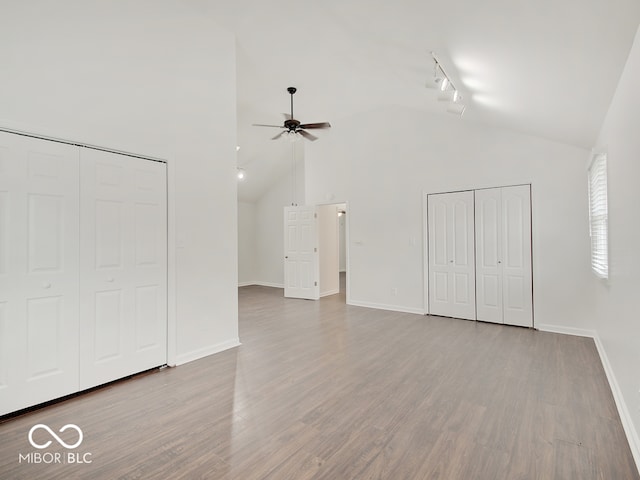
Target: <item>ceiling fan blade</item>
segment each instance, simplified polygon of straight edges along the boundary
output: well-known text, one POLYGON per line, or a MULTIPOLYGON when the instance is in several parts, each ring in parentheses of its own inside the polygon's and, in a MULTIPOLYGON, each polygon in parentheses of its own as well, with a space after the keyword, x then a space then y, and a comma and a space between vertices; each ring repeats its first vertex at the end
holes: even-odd
POLYGON ((305 138, 311 141, 314 141, 318 139, 319 138, 303 130, 299 130, 295 133, 298 133, 304 137, 305 138))
POLYGON ((252 126, 270 127, 279 128, 285 128, 284 126, 280 125, 276 125, 258 124, 252 124, 252 126))
POLYGON ((275 140, 279 138, 285 133, 287 132, 283 130, 283 131, 278 134, 275 136, 271 138, 271 140, 275 140))
POLYGON ((331 127, 330 123, 326 122, 321 122, 319 123, 313 123, 303 124, 299 125, 299 128, 308 129, 320 129, 329 128, 331 127))

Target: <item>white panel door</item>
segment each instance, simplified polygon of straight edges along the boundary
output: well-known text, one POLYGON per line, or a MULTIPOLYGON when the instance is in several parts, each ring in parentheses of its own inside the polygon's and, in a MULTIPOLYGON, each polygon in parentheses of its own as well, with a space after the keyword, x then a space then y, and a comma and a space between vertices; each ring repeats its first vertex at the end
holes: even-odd
POLYGON ((428 246, 429 268, 429 313, 433 314, 466 319, 475 319, 475 275, 474 242, 473 191, 428 195, 428 246))
POLYGON ((504 324, 533 327, 532 297, 531 218, 530 195, 530 185, 522 185, 502 188, 502 222, 503 228, 502 249, 504 324))
POLYGON ((80 387, 85 389, 165 364, 167 360, 167 242, 166 164, 100 151, 83 149, 81 153, 81 262, 80 387))
POLYGON ((477 311, 477 320, 499 323, 504 323, 503 312, 503 280, 502 257, 502 196, 500 187, 475 191, 475 218, 476 252, 477 311))
POLYGON ((477 293, 477 320, 531 327, 533 326, 532 303, 531 238, 530 185, 522 185, 480 190, 476 190, 476 251, 477 293))
POLYGON ((68 145, 0 132, 0 415, 8 413, 75 392, 78 388, 78 180, 78 148, 68 145))
POLYGON ((315 300, 319 298, 319 268, 318 245, 317 216, 315 207, 302 206, 284 207, 284 280, 285 284, 284 297, 310 299, 315 300))

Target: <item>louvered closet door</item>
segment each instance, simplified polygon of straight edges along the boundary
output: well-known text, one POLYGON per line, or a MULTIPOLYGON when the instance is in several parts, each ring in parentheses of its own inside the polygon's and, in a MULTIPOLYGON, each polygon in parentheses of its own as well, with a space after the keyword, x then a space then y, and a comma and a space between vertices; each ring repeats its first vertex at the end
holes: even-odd
POLYGON ((166 164, 99 151, 83 149, 81 153, 81 277, 80 330, 81 342, 80 385, 84 389, 165 364, 167 360, 167 246, 166 164))
POLYGON ((468 319, 475 319, 475 276, 474 243, 473 191, 428 195, 428 245, 429 267, 429 314, 468 319))
POLYGON ((67 145, 0 132, 0 414, 5 414, 75 392, 78 385, 78 148, 67 145))

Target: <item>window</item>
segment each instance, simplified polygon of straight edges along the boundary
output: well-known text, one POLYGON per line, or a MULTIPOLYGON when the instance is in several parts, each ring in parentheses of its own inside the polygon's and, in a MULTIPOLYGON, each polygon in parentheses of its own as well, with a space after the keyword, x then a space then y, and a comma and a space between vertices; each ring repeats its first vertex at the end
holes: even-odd
POLYGON ((588 170, 589 190, 589 210, 591 246, 591 258, 592 268, 597 276, 605 279, 608 278, 608 223, 607 190, 607 159, 606 154, 600 153, 594 155, 588 170))

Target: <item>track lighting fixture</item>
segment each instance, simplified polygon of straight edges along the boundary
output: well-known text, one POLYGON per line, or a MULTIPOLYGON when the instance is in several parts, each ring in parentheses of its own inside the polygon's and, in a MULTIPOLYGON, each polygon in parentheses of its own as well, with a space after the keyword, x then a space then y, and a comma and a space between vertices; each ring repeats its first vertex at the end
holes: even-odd
POLYGON ((447 109, 448 112, 457 114, 461 116, 463 114, 466 107, 461 103, 462 97, 459 91, 455 86, 443 68, 434 52, 431 53, 434 64, 434 72, 432 80, 427 81, 427 87, 434 85, 441 91, 437 99, 451 102, 447 109))

